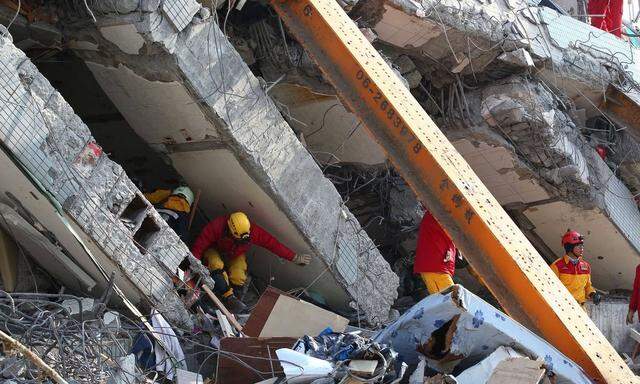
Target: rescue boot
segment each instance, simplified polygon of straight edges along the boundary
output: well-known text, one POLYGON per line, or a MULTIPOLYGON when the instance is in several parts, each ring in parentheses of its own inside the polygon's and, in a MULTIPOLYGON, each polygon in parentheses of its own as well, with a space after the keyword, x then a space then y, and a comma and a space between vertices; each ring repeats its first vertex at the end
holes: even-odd
POLYGON ((229 296, 224 298, 223 299, 223 303, 225 306, 230 312, 234 314, 238 314, 243 313, 246 309, 246 305, 241 301, 234 295, 233 294, 229 296))

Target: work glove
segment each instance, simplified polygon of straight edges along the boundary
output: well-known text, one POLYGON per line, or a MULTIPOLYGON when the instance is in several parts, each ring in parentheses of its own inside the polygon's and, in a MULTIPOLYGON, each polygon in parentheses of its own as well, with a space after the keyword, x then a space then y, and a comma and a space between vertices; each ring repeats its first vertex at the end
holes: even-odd
POLYGON ((312 258, 310 254, 296 254, 292 260, 292 262, 296 264, 301 266, 305 266, 309 264, 310 263, 312 258))
POLYGON ((594 305, 599 305, 602 299, 602 295, 598 292, 594 292, 591 296, 591 298, 593 302, 594 305))
POLYGON ((631 325, 633 324, 634 315, 635 311, 631 310, 629 310, 626 319, 626 324, 631 325))

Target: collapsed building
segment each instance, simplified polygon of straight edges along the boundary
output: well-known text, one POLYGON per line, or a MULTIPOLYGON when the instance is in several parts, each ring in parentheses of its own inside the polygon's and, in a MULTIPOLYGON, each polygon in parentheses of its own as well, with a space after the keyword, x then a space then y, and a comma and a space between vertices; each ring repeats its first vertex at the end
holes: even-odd
MULTIPOLYGON (((281 265, 267 254, 256 255, 255 273, 265 282, 287 289, 305 287, 329 305, 342 310, 356 309, 375 321, 385 321, 396 294, 397 279, 371 241, 343 203, 338 193, 297 139, 255 78, 212 20, 192 24, 191 19, 201 7, 162 8, 147 9, 141 20, 137 5, 115 25, 105 26, 105 36, 121 38, 120 44, 136 43, 147 44, 151 52, 140 55, 121 51, 118 45, 105 38, 94 24, 76 33, 86 40, 76 40, 71 46, 102 45, 112 47, 113 57, 102 58, 108 51, 78 49, 87 64, 69 65, 67 74, 49 66, 52 77, 84 74, 87 84, 77 83, 72 92, 101 85, 118 109, 113 114, 113 104, 101 110, 102 104, 76 92, 76 100, 86 106, 89 119, 95 119, 96 131, 122 130, 131 137, 135 133, 142 138, 138 147, 132 144, 129 150, 153 152, 150 148, 162 147, 162 153, 189 185, 202 191, 201 208, 211 216, 231 210, 242 210, 298 251, 309 250, 318 257, 301 275, 295 266, 281 265), (136 32, 134 21, 149 28, 146 32, 136 32), (158 72, 151 73, 144 63, 153 63, 158 72), (117 58, 132 59, 129 64, 117 58), (95 80, 85 68, 94 72, 95 80)), ((38 116, 51 105, 49 99, 55 96, 64 111, 55 121, 42 126, 27 125, 19 132, 6 124, 8 143, 12 133, 23 137, 27 132, 39 130, 44 141, 62 143, 51 136, 54 129, 61 130, 65 144, 63 163, 36 164, 43 183, 59 185, 54 169, 70 168, 75 160, 89 163, 81 179, 75 181, 78 189, 55 199, 76 222, 88 222, 84 232, 92 233, 89 226, 104 223, 94 212, 81 212, 87 206, 109 211, 108 222, 114 223, 128 214, 144 216, 141 211, 150 213, 134 226, 134 238, 158 260, 167 260, 166 254, 154 252, 156 245, 169 255, 176 254, 168 268, 173 271, 188 250, 155 214, 121 169, 109 160, 98 145, 110 145, 114 151, 126 151, 121 145, 122 136, 112 131, 106 141, 96 143, 80 119, 35 69, 7 42, 4 50, 17 58, 5 62, 8 85, 5 90, 11 120, 20 120, 22 109, 13 88, 22 85, 25 96, 34 94, 31 85, 19 82, 20 76, 34 77, 44 83, 39 107, 33 106, 32 113, 38 116), (81 134, 68 137, 69 119, 73 119, 81 134), (94 196, 90 191, 91 182, 98 184, 103 195, 94 196), (71 141, 86 148, 70 147, 71 141), (30 73, 21 75, 28 64, 30 73), (78 160, 85 153, 90 159, 78 160), (120 200, 111 203, 112 195, 120 200), (79 191, 90 190, 83 195, 79 191)), ((134 243, 108 235, 111 228, 101 228, 94 239, 112 242, 106 252, 109 256, 126 260, 120 267, 128 272, 127 262, 146 264, 134 243)), ((70 8, 68 14, 91 22, 84 13, 77 17, 70 8)), ((33 163, 42 156, 33 152, 29 160, 33 163)), ((126 156, 145 156, 130 151, 126 156)), ((130 235, 123 227, 118 233, 130 235)))
MULTIPOLYGON (((188 246, 167 226, 131 179, 152 189, 183 180, 201 195, 194 228, 201 228, 209 218, 241 210, 296 251, 314 254, 314 262, 302 270, 258 249, 251 253, 249 268, 255 285, 304 292, 307 298, 349 318, 366 318, 370 324, 383 324, 414 299, 396 302, 397 296, 413 296, 417 286, 411 272, 416 233, 424 209, 355 115, 342 102, 315 64, 267 5, 256 2, 237 4, 178 1, 114 1, 5 2, 0 8, 3 29, 0 48, 2 137, 2 232, 8 248, 17 242, 19 250, 3 270, 3 289, 10 290, 31 279, 28 268, 33 262, 67 289, 86 294, 101 292, 114 278, 122 301, 130 307, 155 308, 175 324, 190 326, 190 318, 173 288, 172 277, 183 258, 191 258, 188 246)), ((339 2, 547 261, 561 256, 560 237, 570 227, 586 234, 594 285, 606 291, 631 288, 640 247, 640 214, 636 197, 640 189, 637 127, 638 80, 636 50, 625 42, 558 11, 527 1, 364 1, 339 2)), ((458 278, 489 301, 490 293, 465 270, 458 278)))

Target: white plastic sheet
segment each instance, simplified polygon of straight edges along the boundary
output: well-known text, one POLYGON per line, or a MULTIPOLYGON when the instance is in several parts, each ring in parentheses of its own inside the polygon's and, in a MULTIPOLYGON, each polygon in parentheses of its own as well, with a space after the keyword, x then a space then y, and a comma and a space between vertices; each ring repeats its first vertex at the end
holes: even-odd
POLYGON ((334 367, 330 362, 312 357, 288 348, 276 349, 276 353, 284 372, 288 382, 292 383, 308 381, 309 379, 323 377, 328 375, 332 372, 334 367))

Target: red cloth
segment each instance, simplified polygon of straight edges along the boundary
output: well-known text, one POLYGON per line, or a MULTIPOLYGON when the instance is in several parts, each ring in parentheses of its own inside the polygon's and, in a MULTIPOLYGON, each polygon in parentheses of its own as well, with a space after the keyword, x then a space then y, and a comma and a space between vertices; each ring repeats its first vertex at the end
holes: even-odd
POLYGON ((420 224, 414 266, 414 273, 429 272, 434 272, 447 273, 452 277, 455 271, 456 248, 451 238, 430 213, 426 211, 420 224))
POLYGON ((634 312, 638 311, 640 303, 640 264, 636 268, 635 278, 634 281, 632 294, 630 300, 629 306, 629 310, 634 312))
POLYGON ((248 251, 252 244, 259 246, 268 250, 282 258, 290 261, 296 256, 294 252, 282 244, 275 238, 265 230, 256 224, 251 223, 250 228, 250 242, 245 244, 237 243, 227 230, 227 222, 230 215, 224 215, 216 218, 208 223, 204 228, 192 246, 192 254, 199 260, 206 249, 215 248, 221 255, 233 258, 245 253, 248 251))
POLYGON ((591 18, 591 25, 602 30, 607 31, 618 37, 621 37, 622 27, 623 5, 623 0, 589 0, 588 2, 587 11, 591 18), (596 16, 598 15, 605 15, 603 16, 596 16))

